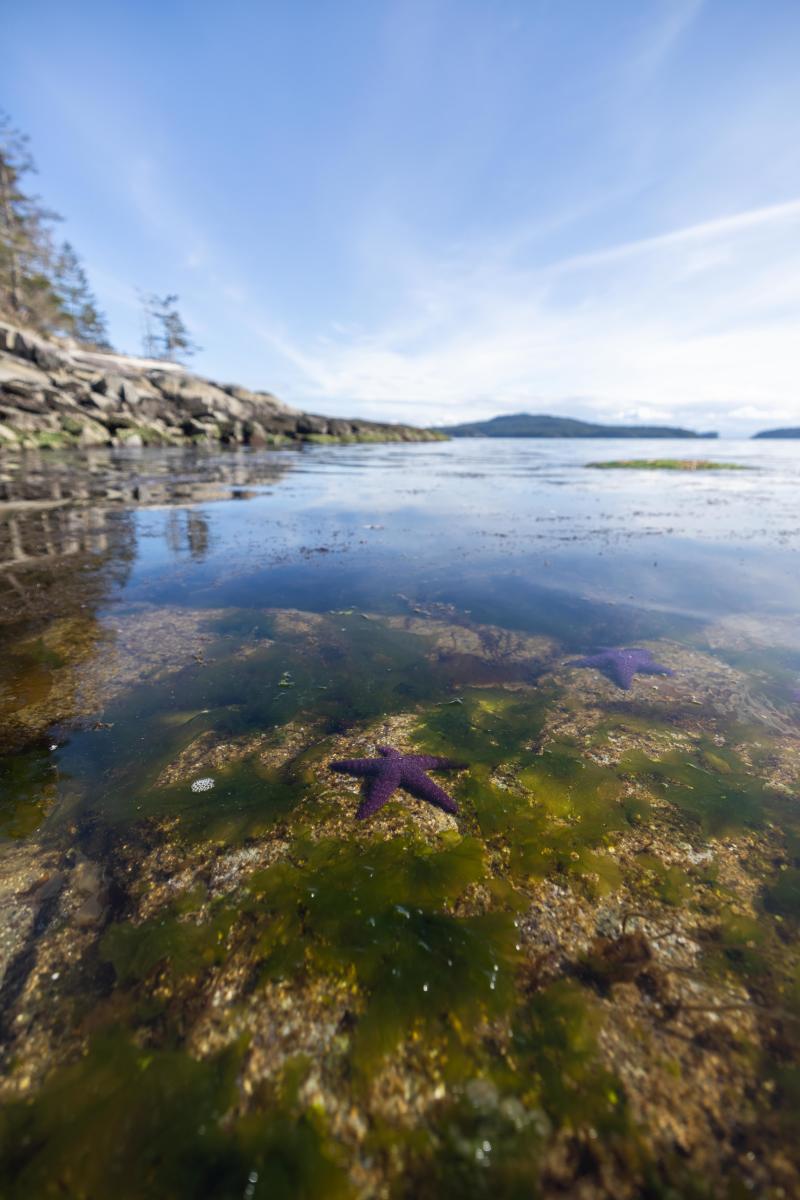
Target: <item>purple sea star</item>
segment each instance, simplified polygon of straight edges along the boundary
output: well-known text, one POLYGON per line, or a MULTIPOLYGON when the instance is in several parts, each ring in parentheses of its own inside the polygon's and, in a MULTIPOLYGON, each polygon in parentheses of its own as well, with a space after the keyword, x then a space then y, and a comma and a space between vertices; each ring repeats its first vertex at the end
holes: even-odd
POLYGON ((790 698, 793 703, 800 704, 800 686, 793 689, 790 693, 790 698))
POLYGON ((356 814, 357 819, 363 820, 375 813, 385 805, 397 788, 402 788, 417 798, 424 800, 449 813, 457 813, 457 806, 451 797, 425 773, 431 770, 448 770, 457 769, 462 765, 450 759, 426 755, 407 755, 387 746, 378 746, 380 757, 337 761, 329 763, 330 770, 364 778, 364 789, 362 802, 356 814))
POLYGON ((619 648, 605 647, 598 653, 569 663, 570 666, 596 668, 625 690, 629 689, 636 673, 655 675, 670 676, 674 674, 672 670, 654 661, 650 652, 642 648, 619 648))

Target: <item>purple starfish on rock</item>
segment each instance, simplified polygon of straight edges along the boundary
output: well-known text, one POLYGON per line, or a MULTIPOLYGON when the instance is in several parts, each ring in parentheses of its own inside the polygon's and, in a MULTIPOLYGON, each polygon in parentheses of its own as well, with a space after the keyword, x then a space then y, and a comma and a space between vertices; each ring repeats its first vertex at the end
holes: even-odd
POLYGON ((458 813, 457 805, 449 795, 427 775, 427 771, 460 769, 462 765, 450 759, 427 755, 403 754, 389 746, 378 746, 380 757, 337 761, 328 764, 331 770, 350 775, 364 778, 363 799, 355 817, 362 820, 372 815, 384 806, 399 787, 414 796, 450 813, 458 813))
POLYGON ((636 673, 653 675, 670 676, 674 674, 672 670, 654 661, 650 652, 642 648, 619 648, 605 647, 599 653, 575 660, 566 665, 594 668, 600 671, 623 689, 629 689, 636 673))
POLYGON ((790 693, 790 698, 792 702, 796 704, 800 704, 800 686, 796 686, 790 693))

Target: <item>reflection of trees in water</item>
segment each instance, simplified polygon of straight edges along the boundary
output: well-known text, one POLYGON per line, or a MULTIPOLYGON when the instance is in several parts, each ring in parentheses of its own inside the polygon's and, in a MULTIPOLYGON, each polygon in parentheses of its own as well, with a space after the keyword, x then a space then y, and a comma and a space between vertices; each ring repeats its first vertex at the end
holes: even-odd
POLYGON ((293 463, 288 454, 171 449, 143 451, 0 455, 0 768, 6 755, 24 751, 48 763, 50 737, 44 734, 55 723, 69 723, 92 707, 83 690, 81 665, 94 660, 113 634, 98 614, 127 579, 137 551, 136 509, 152 505, 169 509, 166 534, 176 551, 200 562, 208 555, 210 540, 208 515, 191 506, 216 500, 246 497, 279 480, 293 463))
POLYGON ((135 526, 132 512, 66 508, 45 509, 33 508, 11 508, 0 514, 0 628, 23 621, 33 623, 94 609, 105 601, 113 588, 124 584, 135 555, 135 526))
POLYGON ((0 459, 0 503, 17 502, 83 505, 180 505, 227 499, 247 498, 249 491, 277 483, 293 465, 291 454, 271 451, 253 452, 245 448, 217 452, 194 449, 171 448, 122 451, 110 449, 98 449, 84 453, 48 453, 27 452, 22 455, 6 455, 0 459))
POLYGON ((106 600, 112 588, 125 582, 136 548, 132 509, 150 506, 174 507, 167 524, 167 539, 176 552, 186 552, 196 561, 203 561, 209 551, 209 523, 205 514, 187 506, 202 502, 247 497, 278 481, 293 465, 290 456, 249 450, 213 452, 172 447, 164 450, 127 451, 97 450, 86 453, 52 454, 31 452, 0 458, 0 628, 22 621, 39 621, 78 610, 92 610, 106 600))
POLYGON ((207 556, 210 543, 210 535, 208 519, 203 512, 192 509, 180 510, 174 509, 168 513, 165 530, 165 538, 170 549, 176 557, 187 551, 193 561, 202 562, 207 556))

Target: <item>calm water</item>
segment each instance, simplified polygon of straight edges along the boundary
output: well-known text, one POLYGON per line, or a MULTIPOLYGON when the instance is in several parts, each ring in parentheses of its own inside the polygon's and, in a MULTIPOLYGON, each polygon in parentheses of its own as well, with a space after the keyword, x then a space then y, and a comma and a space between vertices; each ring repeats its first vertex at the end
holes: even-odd
POLYGON ((792 442, 474 441, 258 453, 157 451, 0 459, 0 1024, 3 1047, 0 1194, 11 1197, 575 1197, 800 1196, 796 1119, 800 1097, 800 521, 800 453, 792 442), (358 781, 327 770, 331 759, 374 756, 379 745, 452 757, 466 769, 434 777, 459 803, 455 817, 400 792, 370 821, 357 822, 358 781), (673 676, 637 675, 629 690, 574 659, 623 646, 644 646, 673 676), (748 466, 749 471, 680 473, 589 470, 591 460, 695 455, 748 466))

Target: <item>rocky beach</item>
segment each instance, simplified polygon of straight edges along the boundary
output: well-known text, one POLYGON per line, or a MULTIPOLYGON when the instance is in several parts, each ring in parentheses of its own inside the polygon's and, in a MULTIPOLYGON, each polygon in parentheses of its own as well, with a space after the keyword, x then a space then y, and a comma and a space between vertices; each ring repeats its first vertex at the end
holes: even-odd
POLYGON ((239 444, 258 447, 303 443, 400 442, 441 440, 444 435, 410 426, 334 418, 301 412, 266 392, 257 392, 232 384, 218 384, 190 373, 178 364, 88 349, 68 340, 57 342, 0 322, 0 447, 30 449, 106 446, 162 446, 188 444, 239 444))

